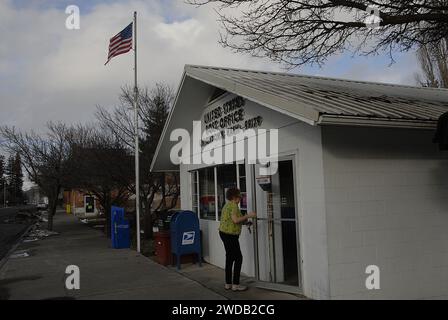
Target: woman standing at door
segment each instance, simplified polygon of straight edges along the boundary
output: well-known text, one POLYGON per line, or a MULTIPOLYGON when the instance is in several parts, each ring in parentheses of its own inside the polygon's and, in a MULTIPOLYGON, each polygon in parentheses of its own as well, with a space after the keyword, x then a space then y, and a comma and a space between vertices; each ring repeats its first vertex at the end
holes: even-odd
POLYGON ((224 288, 228 290, 231 289, 234 291, 243 291, 247 289, 247 287, 240 285, 240 275, 243 256, 242 255, 239 242, 239 237, 241 233, 241 225, 249 219, 256 217, 256 213, 253 212, 246 215, 242 215, 239 208, 239 203, 241 199, 240 189, 232 188, 226 192, 227 201, 222 210, 219 233, 224 245, 226 253, 225 276, 226 283, 224 288), (232 277, 232 270, 233 272, 233 280, 232 277))

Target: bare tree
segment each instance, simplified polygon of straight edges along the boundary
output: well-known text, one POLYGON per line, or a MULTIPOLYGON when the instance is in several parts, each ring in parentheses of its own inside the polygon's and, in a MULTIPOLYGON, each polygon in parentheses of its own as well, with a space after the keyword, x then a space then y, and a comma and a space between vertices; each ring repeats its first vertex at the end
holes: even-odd
POLYGON ((111 219, 110 214, 112 205, 123 206, 130 197, 129 186, 131 184, 134 173, 133 168, 133 159, 130 153, 116 137, 108 131, 91 125, 83 126, 80 125, 73 129, 73 134, 69 140, 72 152, 71 163, 72 161, 73 178, 68 185, 72 188, 84 190, 92 194, 97 198, 106 218, 105 232, 110 238, 111 230, 111 219))
POLYGON ((367 55, 374 54, 384 50, 388 52, 392 60, 394 50, 408 51, 418 45, 435 44, 448 34, 448 0, 298 0, 187 0, 189 4, 200 5, 217 3, 219 20, 224 30, 220 40, 221 44, 238 52, 249 53, 255 56, 267 57, 275 61, 282 62, 291 67, 307 64, 323 64, 331 55, 348 50, 367 55), (376 11, 373 7, 379 10, 378 18, 382 20, 379 28, 373 28, 368 19, 376 11), (241 9, 236 12, 231 9, 241 9))
POLYGON ((419 84, 426 87, 437 87, 448 88, 448 36, 436 44, 430 44, 422 46, 417 52, 417 56, 422 70, 423 75, 417 74, 416 79, 419 84))
POLYGON ((5 157, 2 155, 0 155, 0 205, 3 206, 6 201, 5 197, 6 193, 7 185, 7 180, 5 176, 5 157))
POLYGON ((70 133, 70 129, 64 123, 53 123, 51 122, 47 124, 48 132, 44 137, 34 132, 25 133, 18 131, 13 127, 0 127, 0 133, 4 138, 2 147, 12 153, 16 153, 20 154, 23 166, 30 180, 36 184, 49 199, 48 229, 53 230, 53 218, 56 212, 58 197, 65 182, 71 174, 70 161, 71 153, 70 146, 67 142, 67 138, 70 133))
MULTIPOLYGON (((140 141, 140 163, 147 164, 140 166, 140 173, 141 183, 140 188, 141 202, 144 207, 144 227, 146 236, 151 237, 152 233, 152 227, 155 216, 152 210, 157 195, 161 194, 161 200, 157 205, 156 210, 170 209, 176 206, 179 193, 179 188, 178 177, 176 173, 151 173, 149 165, 152 160, 166 120, 174 99, 174 94, 172 88, 166 84, 158 83, 153 90, 143 89, 138 90, 139 123, 141 122, 139 135, 140 141), (170 198, 169 204, 165 199, 170 198)), ((104 129, 108 130, 128 148, 129 152, 134 152, 134 132, 133 109, 134 93, 132 88, 124 87, 120 96, 120 105, 109 111, 102 107, 97 107, 97 118, 104 129)), ((130 191, 135 194, 135 184, 130 184, 130 191)))

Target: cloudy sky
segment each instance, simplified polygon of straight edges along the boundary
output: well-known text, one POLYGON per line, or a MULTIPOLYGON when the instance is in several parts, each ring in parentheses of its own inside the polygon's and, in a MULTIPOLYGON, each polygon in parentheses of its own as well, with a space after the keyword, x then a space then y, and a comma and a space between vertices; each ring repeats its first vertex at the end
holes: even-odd
MULTIPOLYGON (((155 82, 163 81, 177 87, 185 64, 197 64, 267 70, 281 70, 281 66, 268 61, 235 54, 217 44, 219 28, 213 8, 209 6, 198 8, 185 4, 183 0, 97 0, 0 0, 0 31, 2 35, 0 45, 0 125, 13 125, 23 129, 43 130, 47 120, 62 120, 68 122, 84 122, 92 119, 96 105, 109 106, 116 104, 120 87, 133 81, 132 54, 123 55, 114 59, 105 67, 109 39, 131 22, 133 10, 137 10, 139 14, 139 85, 151 87, 155 82), (65 25, 66 18, 65 7, 74 4, 80 7, 81 14, 81 30, 66 30, 65 25)), ((348 54, 332 58, 323 68, 304 68, 291 71, 297 73, 406 84, 414 84, 414 75, 418 67, 413 53, 397 55, 397 63, 391 66, 387 57, 353 58, 348 54)))

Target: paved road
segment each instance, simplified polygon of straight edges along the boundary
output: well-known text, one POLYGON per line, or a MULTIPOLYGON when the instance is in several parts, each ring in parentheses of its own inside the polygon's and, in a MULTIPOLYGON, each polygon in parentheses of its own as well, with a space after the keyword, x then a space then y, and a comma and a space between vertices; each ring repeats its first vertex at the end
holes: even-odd
POLYGON ((17 241, 26 230, 29 226, 29 224, 15 224, 5 223, 5 220, 12 218, 22 209, 32 208, 29 206, 24 207, 18 207, 4 208, 0 208, 0 262, 11 248, 17 241))
POLYGON ((19 209, 18 207, 13 207, 9 208, 0 208, 0 221, 4 220, 4 219, 16 214, 19 209))

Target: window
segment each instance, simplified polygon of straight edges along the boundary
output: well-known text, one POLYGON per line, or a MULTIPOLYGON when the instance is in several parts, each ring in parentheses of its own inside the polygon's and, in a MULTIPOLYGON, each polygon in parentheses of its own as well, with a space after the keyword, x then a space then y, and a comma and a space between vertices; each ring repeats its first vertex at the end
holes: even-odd
POLYGON ((191 172, 192 189, 191 193, 192 197, 192 210, 198 213, 201 219, 216 220, 216 213, 218 213, 218 220, 220 219, 221 211, 227 200, 226 195, 227 190, 231 188, 236 188, 240 189, 242 198, 240 204, 241 214, 247 214, 247 208, 246 172, 244 163, 242 164, 228 164, 215 167, 208 167, 191 172))
POLYGON ((246 213, 247 215, 247 197, 246 180, 246 176, 245 165, 244 163, 242 164, 238 164, 237 167, 237 176, 238 186, 236 186, 240 189, 241 193, 241 200, 240 205, 241 213, 245 215, 246 213))
POLYGON ((216 205, 215 196, 215 179, 214 170, 213 166, 208 168, 205 168, 198 171, 199 177, 199 197, 200 219, 216 220, 216 210, 215 203, 216 205))
POLYGON ((231 164, 229 165, 223 165, 217 167, 217 174, 218 208, 218 217, 221 218, 221 211, 223 207, 227 200, 226 195, 227 190, 231 188, 237 188, 237 179, 236 164, 231 164))

